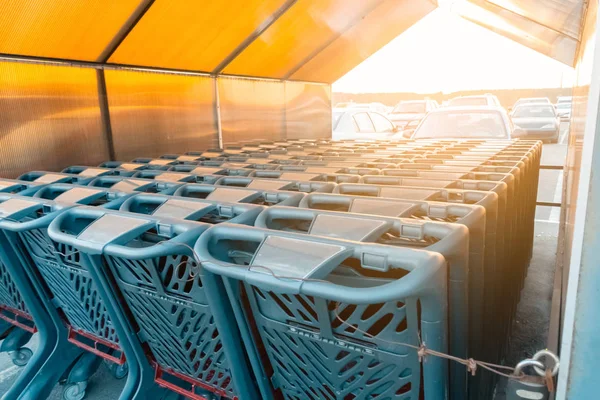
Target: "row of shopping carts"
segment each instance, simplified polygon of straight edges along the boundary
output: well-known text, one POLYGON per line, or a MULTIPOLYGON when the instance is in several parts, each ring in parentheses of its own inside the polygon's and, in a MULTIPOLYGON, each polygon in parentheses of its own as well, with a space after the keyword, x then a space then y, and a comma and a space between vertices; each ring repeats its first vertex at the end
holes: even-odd
POLYGON ((193 399, 466 399, 491 398, 496 376, 480 369, 473 377, 463 365, 435 355, 420 356, 425 348, 460 358, 502 363, 510 336, 510 329, 532 251, 535 208, 541 152, 541 142, 515 141, 452 140, 365 142, 316 140, 292 140, 260 143, 122 162, 109 161, 97 167, 72 166, 61 172, 32 171, 14 180, 0 180, 0 316, 4 339, 1 350, 10 352, 16 364, 28 364, 4 398, 45 398, 58 381, 65 384, 64 397, 70 400, 84 398, 88 379, 104 361, 116 377, 127 377, 121 399, 157 399, 176 394, 193 399), (39 332, 40 347, 33 355, 25 346, 33 333, 39 332))

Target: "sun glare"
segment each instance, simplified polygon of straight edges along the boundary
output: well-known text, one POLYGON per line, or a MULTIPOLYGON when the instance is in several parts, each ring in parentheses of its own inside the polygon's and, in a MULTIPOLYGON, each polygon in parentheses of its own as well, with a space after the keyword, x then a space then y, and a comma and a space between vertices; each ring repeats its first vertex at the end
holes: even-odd
POLYGON ((574 73, 573 69, 557 61, 464 19, 452 12, 446 2, 446 6, 436 10, 402 34, 332 85, 335 92, 359 93, 409 92, 426 93, 442 92, 449 93, 461 90, 572 87, 574 73))

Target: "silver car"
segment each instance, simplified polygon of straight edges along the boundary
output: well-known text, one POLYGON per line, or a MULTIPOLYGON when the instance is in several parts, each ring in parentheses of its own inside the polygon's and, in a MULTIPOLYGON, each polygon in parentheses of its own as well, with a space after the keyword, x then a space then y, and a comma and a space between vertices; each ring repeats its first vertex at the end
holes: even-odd
POLYGON ((560 131, 560 121, 552 104, 523 104, 515 108, 511 114, 512 121, 514 125, 514 137, 529 139, 539 139, 545 142, 557 143, 560 131))
POLYGON ((411 138, 474 138, 497 139, 511 139, 511 127, 510 120, 506 112, 502 107, 492 106, 482 106, 480 107, 455 107, 441 108, 430 113, 426 116, 417 128, 411 138))
POLYGON ((405 129, 414 129, 428 112, 432 111, 440 107, 437 102, 433 100, 415 100, 413 101, 403 101, 396 105, 392 111, 388 115, 388 117, 400 130, 405 129))
POLYGON ((555 108, 556 108, 557 115, 559 116, 561 120, 568 120, 572 117, 571 116, 572 103, 570 102, 563 101, 556 104, 555 108))
POLYGON ((388 139, 402 136, 394 124, 382 114, 367 110, 348 108, 342 109, 333 109, 332 116, 332 130, 333 128, 332 138, 335 140, 360 139, 365 140, 388 139))
POLYGON ((449 107, 462 107, 485 106, 494 106, 501 107, 500 101, 498 100, 497 96, 487 93, 489 94, 480 95, 462 96, 450 99, 447 105, 449 107))

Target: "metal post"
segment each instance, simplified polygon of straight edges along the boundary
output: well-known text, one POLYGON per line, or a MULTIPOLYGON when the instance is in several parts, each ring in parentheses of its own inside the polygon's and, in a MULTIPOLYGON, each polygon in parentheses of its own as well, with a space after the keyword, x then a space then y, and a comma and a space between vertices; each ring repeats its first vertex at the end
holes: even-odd
POLYGON ((107 144, 110 160, 115 162, 116 158, 113 137, 107 93, 105 77, 103 69, 96 69, 98 92, 98 98, 102 125, 104 136, 107 144))
POLYGON ((213 80, 214 87, 215 103, 215 110, 217 125, 218 140, 219 148, 223 148, 223 142, 222 123, 221 119, 220 100, 218 84, 218 77, 214 75, 213 80))
POLYGON ((581 153, 581 167, 577 192, 577 201, 569 266, 561 349, 562 369, 558 380, 557 399, 593 399, 598 397, 596 381, 600 367, 600 342, 597 337, 600 330, 600 318, 598 318, 598 293, 600 293, 600 274, 598 250, 600 246, 600 176, 597 172, 600 167, 600 94, 600 32, 596 29, 599 24, 600 13, 595 20, 590 19, 587 23, 595 24, 592 30, 594 37, 587 40, 596 43, 584 51, 591 51, 591 82, 588 93, 583 143, 579 144, 581 153))

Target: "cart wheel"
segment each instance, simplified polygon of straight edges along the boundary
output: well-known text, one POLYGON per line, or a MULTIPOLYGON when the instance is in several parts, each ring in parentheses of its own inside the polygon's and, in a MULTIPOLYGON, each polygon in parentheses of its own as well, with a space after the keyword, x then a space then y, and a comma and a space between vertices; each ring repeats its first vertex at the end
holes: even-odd
POLYGON ((63 393, 63 400, 82 400, 85 396, 86 392, 87 382, 80 382, 70 383, 65 386, 63 393))
POLYGON ((20 367, 27 365, 33 354, 33 351, 30 349, 25 347, 13 352, 12 351, 10 355, 12 359, 13 364, 20 367))
POLYGON ((128 373, 128 364, 126 363, 120 365, 113 363, 111 363, 108 367, 111 374, 114 378, 120 380, 126 377, 128 373))

